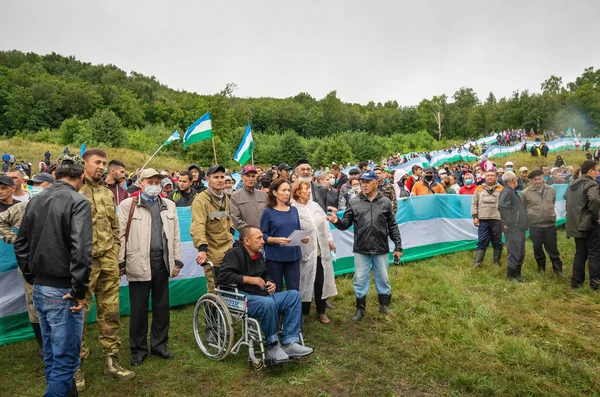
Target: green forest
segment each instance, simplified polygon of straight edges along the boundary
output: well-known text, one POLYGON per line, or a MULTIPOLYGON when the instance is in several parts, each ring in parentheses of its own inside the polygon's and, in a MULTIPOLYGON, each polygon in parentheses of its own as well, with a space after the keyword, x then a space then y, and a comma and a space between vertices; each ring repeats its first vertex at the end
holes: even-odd
MULTIPOLYGON (((290 98, 240 98, 235 95, 236 83, 227 84, 221 92, 203 95, 172 89, 162 84, 153 76, 149 77, 135 72, 128 73, 114 65, 94 65, 54 53, 46 55, 16 51, 0 51, 0 134, 3 138, 20 137, 33 141, 73 145, 124 147, 151 153, 159 147, 175 129, 182 135, 190 124, 210 110, 219 164, 235 166, 232 157, 241 140, 247 123, 251 123, 255 145, 255 162, 263 164, 274 164, 307 156, 316 165, 380 158, 394 153, 431 150, 447 147, 471 137, 479 137, 493 131, 514 128, 561 131, 571 127, 584 136, 600 135, 600 71, 590 67, 572 82, 564 83, 562 78, 552 75, 540 84, 540 93, 515 90, 510 97, 497 99, 491 91, 483 102, 471 88, 461 87, 450 98, 445 95, 435 96, 412 106, 399 106, 396 101, 362 104, 341 102, 334 90, 319 100, 304 92, 290 98)), ((203 164, 212 163, 212 146, 209 140, 191 146, 184 152, 181 144, 171 144, 162 153, 203 164)))

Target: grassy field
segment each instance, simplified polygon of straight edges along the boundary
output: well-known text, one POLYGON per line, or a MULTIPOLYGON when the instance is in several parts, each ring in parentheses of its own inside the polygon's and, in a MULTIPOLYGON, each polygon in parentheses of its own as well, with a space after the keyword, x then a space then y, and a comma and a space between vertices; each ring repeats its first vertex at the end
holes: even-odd
MULTIPOLYGON (((306 326, 307 343, 316 346, 316 352, 305 360, 256 372, 246 367, 247 350, 222 362, 214 362, 204 357, 196 345, 191 330, 193 305, 172 310, 169 348, 176 354, 173 362, 151 357, 138 370, 135 380, 122 382, 106 378, 102 373, 101 350, 96 341, 92 341, 92 355, 86 364, 87 386, 84 396, 185 396, 190 395, 223 396, 445 396, 470 395, 535 396, 539 395, 576 396, 600 394, 599 370, 600 296, 587 287, 572 292, 568 280, 556 279, 550 272, 543 276, 537 274, 531 246, 528 242, 524 274, 529 283, 519 284, 505 280, 506 266, 498 270, 491 262, 491 251, 487 256, 483 270, 472 270, 473 252, 462 252, 411 263, 390 272, 393 289, 392 316, 386 317, 378 314, 375 291, 369 293, 367 315, 363 321, 355 323, 350 320, 354 307, 351 277, 337 278, 339 295, 331 300, 338 307, 328 312, 333 322, 324 327, 311 316, 306 326)), ((0 390, 1 396, 35 396, 44 393, 43 363, 35 357, 35 341, 0 347, 0 367, 3 375, 0 390)), ((564 231, 559 231, 559 245, 566 272, 569 277, 575 242, 565 239, 564 231)), ((130 358, 127 341, 128 318, 122 318, 122 361, 127 364, 130 358)), ((91 339, 97 335, 97 326, 89 325, 91 339)))

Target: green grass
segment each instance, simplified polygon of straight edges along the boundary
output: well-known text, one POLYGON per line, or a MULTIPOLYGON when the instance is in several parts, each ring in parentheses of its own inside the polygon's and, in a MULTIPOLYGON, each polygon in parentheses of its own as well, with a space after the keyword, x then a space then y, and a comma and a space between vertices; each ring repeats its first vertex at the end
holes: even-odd
MULTIPOLYGON (((393 290, 392 308, 395 314, 388 317, 378 314, 374 286, 368 297, 367 316, 357 324, 350 320, 355 304, 350 276, 337 278, 339 295, 331 300, 338 307, 327 312, 333 321, 329 326, 320 325, 312 314, 306 326, 307 343, 316 346, 316 352, 305 360, 256 372, 246 367, 247 349, 219 363, 203 357, 194 340, 191 326, 193 305, 172 310, 169 348, 176 354, 174 361, 166 361, 150 356, 138 371, 135 380, 122 382, 106 378, 102 373, 101 350, 96 340, 97 326, 89 325, 92 355, 86 363, 87 389, 84 396, 170 396, 193 395, 220 396, 395 396, 399 395, 434 396, 442 395, 511 396, 555 395, 560 396, 599 395, 600 311, 600 296, 587 287, 577 291, 570 290, 569 281, 555 278, 549 269, 546 275, 538 276, 529 241, 523 275, 530 283, 516 284, 505 279, 506 265, 499 269, 493 266, 490 249, 483 269, 471 270, 474 252, 462 252, 410 263, 406 266, 389 269, 393 290)), ((3 380, 0 384, 0 396, 35 396, 43 393, 45 383, 41 361, 35 357, 36 345, 33 341, 0 347, 0 366, 3 380)), ((559 231, 559 245, 566 273, 569 277, 575 243, 565 238, 564 231, 559 231)), ((128 318, 123 318, 121 335, 123 339, 121 359, 127 365, 130 358, 127 341, 128 318)))

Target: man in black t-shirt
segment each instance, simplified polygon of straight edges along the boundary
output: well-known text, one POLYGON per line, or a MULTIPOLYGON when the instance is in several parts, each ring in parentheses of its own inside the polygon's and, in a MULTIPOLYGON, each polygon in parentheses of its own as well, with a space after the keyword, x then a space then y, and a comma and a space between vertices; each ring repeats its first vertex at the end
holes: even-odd
POLYGON ((12 178, 5 175, 0 175, 0 212, 3 212, 13 205, 20 201, 13 199, 13 195, 15 191, 15 184, 12 178))

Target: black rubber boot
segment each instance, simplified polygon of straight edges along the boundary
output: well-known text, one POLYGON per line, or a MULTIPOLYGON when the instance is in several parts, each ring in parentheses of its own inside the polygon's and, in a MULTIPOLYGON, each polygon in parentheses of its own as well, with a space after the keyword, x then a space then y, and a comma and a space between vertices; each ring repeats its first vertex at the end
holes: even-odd
POLYGON ((390 310, 391 294, 380 294, 379 296, 378 294, 379 302, 379 312, 388 315, 392 312, 390 310))
POLYGON ((477 250, 476 253, 475 263, 473 267, 473 270, 482 266, 485 255, 486 250, 484 249, 480 249, 482 250, 477 250))
POLYGON ((355 315, 352 318, 353 321, 360 321, 364 316, 366 309, 366 296, 361 298, 357 298, 356 302, 356 306, 357 306, 355 315))
POLYGON ((40 325, 39 323, 31 323, 31 326, 34 332, 36 339, 38 343, 38 355, 40 358, 44 358, 43 342, 40 325))
POLYGON ((525 282, 525 281, 521 276, 520 266, 519 268, 515 269, 507 268, 507 277, 509 280, 521 283, 525 282))
POLYGON ((493 261, 494 263, 497 267, 501 267, 501 262, 500 264, 503 249, 501 248, 499 249, 494 249, 493 254, 493 261))
POLYGON ((537 261, 538 270, 538 274, 543 275, 545 272, 546 265, 545 260, 541 261, 537 261))

